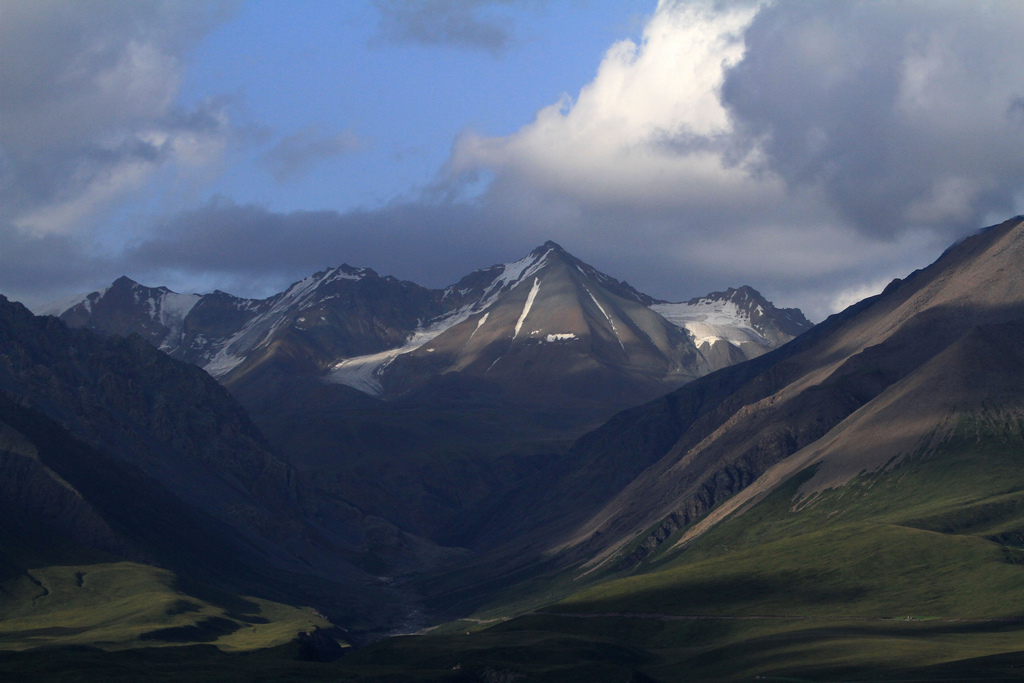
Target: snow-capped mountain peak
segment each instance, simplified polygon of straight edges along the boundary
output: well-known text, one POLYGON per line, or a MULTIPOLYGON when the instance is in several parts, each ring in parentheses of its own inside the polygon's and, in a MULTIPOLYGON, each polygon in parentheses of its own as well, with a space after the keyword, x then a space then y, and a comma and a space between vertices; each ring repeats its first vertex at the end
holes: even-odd
POLYGON ((696 345, 725 341, 737 346, 744 344, 756 344, 766 349, 774 347, 796 336, 811 326, 798 309, 778 309, 748 284, 738 288, 730 288, 723 292, 714 292, 679 303, 660 302, 653 304, 651 308, 675 324, 687 330, 692 336, 696 345))
POLYGON ((797 311, 779 311, 751 288, 730 289, 676 304, 659 301, 583 262, 550 240, 518 260, 475 271, 444 290, 431 290, 346 264, 311 274, 268 299, 243 299, 219 292, 202 296, 146 287, 122 277, 106 289, 78 298, 60 314, 67 323, 110 333, 138 332, 169 354, 196 364, 230 385, 271 372, 273 377, 304 375, 351 386, 374 396, 400 395, 443 375, 531 390, 646 396, 773 348, 810 326, 797 311))
POLYGON ((149 287, 142 285, 123 275, 113 282, 109 287, 41 308, 39 314, 56 314, 73 326, 87 326, 102 332, 114 327, 120 334, 137 333, 166 350, 164 345, 181 336, 185 318, 202 297, 196 294, 178 294, 165 287, 149 287))
POLYGON ((651 309, 679 327, 684 329, 692 335, 695 344, 699 347, 703 344, 718 341, 726 341, 737 346, 747 342, 764 346, 770 345, 751 325, 749 314, 732 301, 707 298, 701 298, 682 303, 653 304, 651 309))
POLYGON ((437 318, 424 321, 401 347, 360 358, 342 358, 331 368, 330 379, 381 397, 434 377, 451 373, 483 380, 531 384, 576 382, 592 373, 619 372, 671 387, 717 368, 762 353, 779 344, 757 330, 750 311, 763 318, 773 307, 751 288, 715 293, 687 303, 671 304, 657 300, 575 258, 556 243, 548 241, 520 260, 475 271, 441 293, 447 311, 437 318))

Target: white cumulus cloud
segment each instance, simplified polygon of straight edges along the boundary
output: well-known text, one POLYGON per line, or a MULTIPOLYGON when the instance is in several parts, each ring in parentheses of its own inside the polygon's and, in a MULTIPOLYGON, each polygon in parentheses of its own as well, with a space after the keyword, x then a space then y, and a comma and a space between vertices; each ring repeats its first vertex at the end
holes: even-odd
POLYGON ((456 142, 449 170, 456 176, 485 169, 498 173, 499 182, 514 182, 588 203, 636 205, 641 202, 653 210, 694 202, 707 204, 745 196, 751 201, 780 190, 779 185, 763 178, 751 179, 741 158, 729 157, 730 116, 718 97, 726 69, 743 58, 743 31, 756 14, 756 7, 740 5, 719 12, 711 2, 664 3, 646 25, 640 42, 626 40, 616 43, 607 52, 594 79, 574 99, 567 95, 539 112, 533 122, 509 137, 495 138, 467 132, 456 142))
POLYGON ((878 283, 926 264, 954 239, 1020 210, 1024 181, 1024 45, 1017 34, 1024 21, 1024 4, 1000 2, 743 2, 661 0, 638 42, 625 40, 610 47, 590 84, 539 111, 534 120, 509 136, 491 137, 469 130, 456 141, 447 171, 453 187, 458 179, 491 178, 479 201, 515 223, 588 241, 640 274, 623 273, 641 285, 685 272, 687 280, 739 285, 741 278, 819 319, 857 293, 877 290, 878 283))

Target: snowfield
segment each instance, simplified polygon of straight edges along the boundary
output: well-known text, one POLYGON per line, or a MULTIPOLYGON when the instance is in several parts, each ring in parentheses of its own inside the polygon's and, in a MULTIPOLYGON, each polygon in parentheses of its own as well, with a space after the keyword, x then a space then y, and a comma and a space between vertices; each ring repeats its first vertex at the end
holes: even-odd
POLYGON ((746 343, 769 345, 768 341, 753 328, 748 315, 739 309, 735 302, 702 299, 695 304, 679 303, 653 304, 650 308, 673 324, 688 331, 698 347, 705 343, 711 344, 717 341, 726 341, 736 346, 746 343))

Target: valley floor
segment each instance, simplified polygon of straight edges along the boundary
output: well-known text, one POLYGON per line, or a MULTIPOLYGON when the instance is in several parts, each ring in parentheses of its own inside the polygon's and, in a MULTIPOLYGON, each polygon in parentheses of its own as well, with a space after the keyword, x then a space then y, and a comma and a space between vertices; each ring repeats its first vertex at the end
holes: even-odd
POLYGON ((1016 531, 1024 527, 1024 447, 1018 437, 997 440, 953 439, 940 451, 905 460, 893 471, 863 477, 794 506, 794 495, 810 471, 782 486, 738 519, 728 519, 680 552, 669 542, 634 569, 610 571, 569 592, 572 576, 539 576, 514 588, 521 593, 558 590, 567 598, 518 615, 497 604, 482 607, 470 618, 446 624, 423 635, 395 637, 355 650, 331 663, 301 661, 310 654, 297 642, 246 652, 232 653, 198 645, 107 652, 79 646, 0 653, 0 680, 89 681, 145 680, 398 682, 403 681, 596 683, 772 680, 781 681, 948 681, 1021 680, 1024 676, 1024 572, 1016 531))
POLYGON ((298 644, 244 653, 225 653, 212 646, 201 645, 108 652, 86 648, 69 648, 0 654, 0 680, 64 681, 348 681, 364 683, 415 681, 494 683, 498 681, 603 683, 773 680, 799 682, 1020 680, 1024 671, 1024 623, 1020 621, 793 619, 658 619, 612 616, 573 617, 532 614, 492 629, 459 635, 398 638, 357 651, 331 663, 303 661, 298 644))

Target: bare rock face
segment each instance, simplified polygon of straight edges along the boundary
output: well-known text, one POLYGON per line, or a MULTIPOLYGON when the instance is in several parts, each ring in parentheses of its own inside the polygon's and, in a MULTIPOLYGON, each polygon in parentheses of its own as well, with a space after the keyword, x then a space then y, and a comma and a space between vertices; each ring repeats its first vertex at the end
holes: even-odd
MULTIPOLYGON (((241 407, 208 375, 159 353, 139 337, 103 338, 85 331, 69 330, 63 323, 48 317, 37 318, 19 305, 2 300, 0 310, 0 337, 4 350, 0 358, 0 389, 66 424, 79 438, 118 454, 123 459, 153 473, 169 468, 193 466, 215 468, 225 476, 225 484, 243 495, 262 491, 267 501, 289 499, 286 487, 278 490, 264 480, 277 480, 281 463, 268 452, 264 440, 241 407)), ((183 480, 181 486, 184 492, 190 484, 183 480)))
POLYGON ((890 285, 883 293, 852 306, 780 349, 700 379, 631 414, 650 416, 646 422, 616 419, 579 442, 574 450, 582 471, 599 466, 626 449, 639 461, 640 475, 570 532, 565 542, 584 556, 608 557, 644 529, 654 529, 627 560, 635 562, 679 529, 703 518, 715 506, 735 511, 809 465, 817 465, 816 475, 802 486, 805 493, 844 483, 861 472, 876 470, 924 448, 965 415, 1003 415, 1009 424, 1016 424, 1024 413, 1024 363, 1018 346, 1024 317, 1024 220, 1016 218, 955 244, 934 264, 890 285))
POLYGON ((760 355, 811 327, 798 311, 779 312, 750 287, 676 304, 658 301, 580 261, 553 242, 546 243, 521 260, 476 272, 446 290, 442 300, 456 307, 424 327, 418 338, 388 358, 347 360, 336 365, 330 376, 332 380, 357 386, 353 380, 358 371, 378 384, 377 393, 383 397, 422 394, 438 395, 459 386, 536 404, 587 402, 620 408, 644 401, 716 369, 760 355))
POLYGON ((344 265, 314 274, 266 300, 243 299, 219 291, 205 295, 174 293, 164 287, 151 288, 121 276, 108 288, 91 293, 63 311, 52 310, 71 327, 83 327, 102 334, 126 336, 134 332, 173 357, 201 366, 217 378, 243 364, 258 365, 276 354, 287 358, 293 373, 319 372, 333 359, 372 353, 401 345, 424 318, 436 316, 442 310, 433 291, 390 277, 381 277, 371 270, 344 265))
POLYGON ((0 395, 0 412, 3 416, 0 426, 0 520, 9 534, 18 529, 22 531, 21 545, 36 545, 35 540, 41 545, 52 541, 44 534, 47 529, 84 547, 135 559, 144 559, 144 555, 119 536, 78 490, 40 459, 39 450, 33 440, 10 425, 11 413, 19 409, 0 395))

